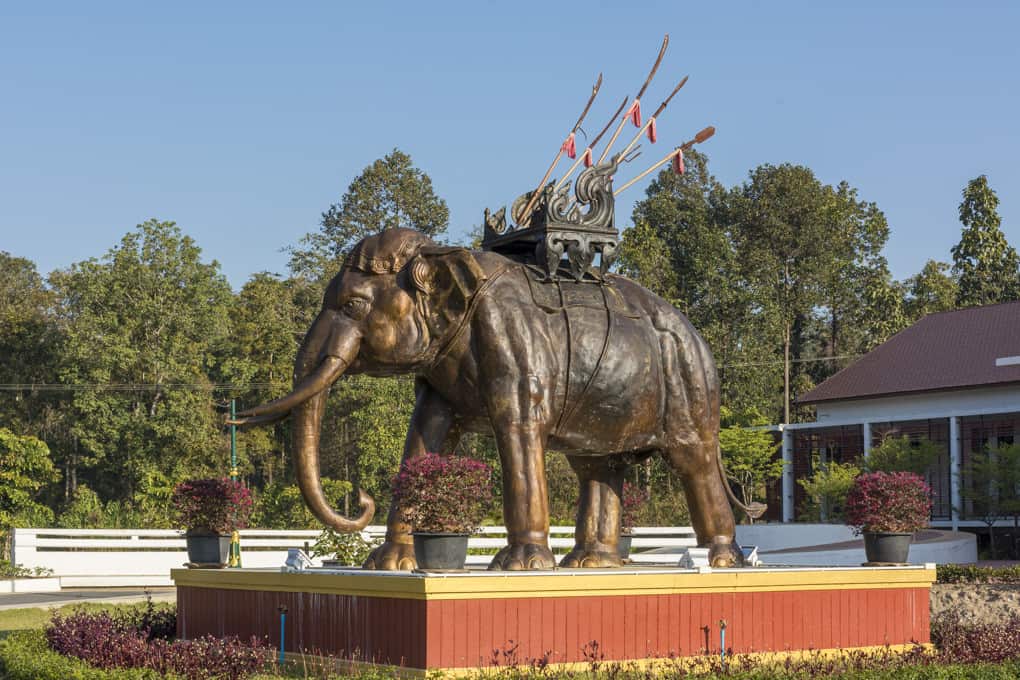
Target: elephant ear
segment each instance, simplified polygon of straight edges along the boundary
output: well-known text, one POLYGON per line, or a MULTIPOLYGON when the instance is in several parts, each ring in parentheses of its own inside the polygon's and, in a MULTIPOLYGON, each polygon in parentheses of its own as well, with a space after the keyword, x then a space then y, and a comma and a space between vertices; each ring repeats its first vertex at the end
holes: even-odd
POLYGON ((467 312, 472 298, 487 278, 471 251, 463 248, 439 247, 422 247, 409 266, 410 278, 415 288, 417 309, 425 319, 433 337, 442 337, 445 332, 463 319, 467 312))

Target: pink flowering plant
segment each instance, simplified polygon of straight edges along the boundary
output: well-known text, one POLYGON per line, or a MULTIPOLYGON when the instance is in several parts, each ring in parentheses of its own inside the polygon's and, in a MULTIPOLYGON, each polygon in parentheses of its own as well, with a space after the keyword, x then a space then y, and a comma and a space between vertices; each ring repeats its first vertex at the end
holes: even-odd
POLYGON ((637 523, 640 509, 647 499, 646 495, 639 485, 624 481, 621 504, 621 533, 626 534, 630 534, 633 528, 637 523))
POLYGON ((427 453, 405 461, 393 482, 393 497, 401 511, 403 520, 409 523, 415 531, 425 533, 470 534, 477 530, 489 510, 492 499, 491 468, 484 463, 464 456, 449 456, 427 453))
POLYGON ((930 488, 919 475, 908 472, 876 472, 859 475, 855 480, 847 497, 846 506, 847 524, 853 526, 856 533, 866 532, 912 533, 928 525, 932 505, 930 488))
POLYGON ((249 490, 240 483, 227 479, 201 479, 182 482, 173 489, 172 502, 176 512, 177 524, 187 531, 188 535, 230 534, 233 530, 246 528, 253 512, 253 500, 249 490))

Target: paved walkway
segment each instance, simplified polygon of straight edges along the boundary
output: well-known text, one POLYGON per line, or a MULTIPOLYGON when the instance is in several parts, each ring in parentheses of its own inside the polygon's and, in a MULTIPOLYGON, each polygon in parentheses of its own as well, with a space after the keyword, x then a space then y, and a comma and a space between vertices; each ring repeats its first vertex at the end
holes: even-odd
POLYGON ((23 608, 49 608, 86 602, 106 602, 120 604, 145 601, 148 594, 156 602, 173 602, 176 598, 175 587, 153 587, 148 589, 136 588, 109 588, 105 589, 87 588, 76 588, 64 589, 58 592, 0 594, 0 610, 23 608))

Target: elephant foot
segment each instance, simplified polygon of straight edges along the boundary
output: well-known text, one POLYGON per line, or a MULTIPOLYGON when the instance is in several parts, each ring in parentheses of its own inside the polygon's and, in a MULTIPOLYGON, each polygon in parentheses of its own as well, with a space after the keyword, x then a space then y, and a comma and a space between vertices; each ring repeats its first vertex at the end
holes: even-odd
POLYGON ((551 551, 547 546, 535 544, 513 544, 502 548, 493 559, 487 569, 492 570, 508 570, 512 571, 531 570, 546 570, 555 568, 555 560, 551 551))
POLYGON ((395 570, 408 571, 417 567, 413 543, 398 543, 386 541, 372 551, 362 566, 363 569, 395 571, 395 570))
POLYGON ((709 565, 714 568, 722 568, 739 567, 744 565, 744 560, 743 555, 738 545, 732 542, 729 537, 717 537, 709 547, 709 565))
POLYGON ((560 561, 560 568, 611 568, 624 566, 623 560, 617 552, 591 550, 580 547, 576 547, 560 561))

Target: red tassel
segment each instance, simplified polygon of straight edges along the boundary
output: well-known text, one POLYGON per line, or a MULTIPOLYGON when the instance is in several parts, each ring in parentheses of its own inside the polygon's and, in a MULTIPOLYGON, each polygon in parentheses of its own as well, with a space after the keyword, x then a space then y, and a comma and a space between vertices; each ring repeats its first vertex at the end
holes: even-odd
POLYGON ((653 117, 649 119, 649 124, 647 129, 647 133, 649 141, 653 144, 657 141, 656 121, 657 120, 653 117))
POLYGON ((593 163, 592 156, 592 151, 590 147, 585 150, 583 157, 584 166, 587 168, 592 167, 593 163))
POLYGON ((628 110, 626 116, 630 117, 634 126, 640 128, 641 126, 641 113, 640 100, 635 99, 628 110))
POLYGON ((677 153, 673 158, 673 167, 674 171, 678 174, 685 174, 685 168, 683 156, 683 150, 679 149, 677 153))
POLYGON ((561 147, 561 151, 565 151, 569 158, 574 159, 576 158, 575 134, 571 133, 561 147))

